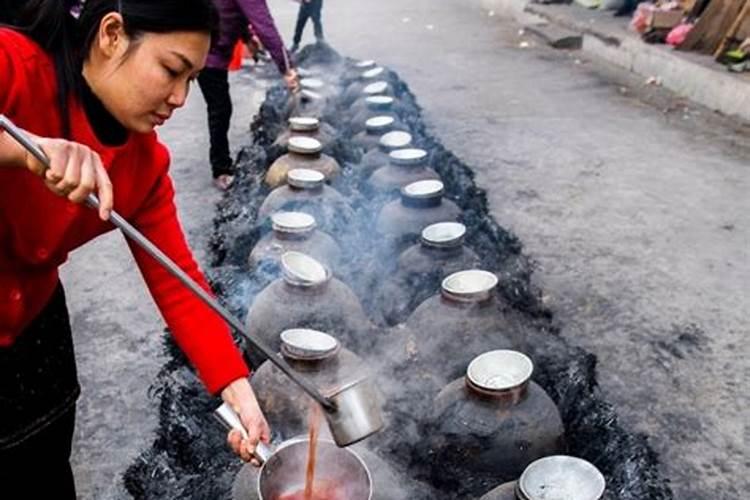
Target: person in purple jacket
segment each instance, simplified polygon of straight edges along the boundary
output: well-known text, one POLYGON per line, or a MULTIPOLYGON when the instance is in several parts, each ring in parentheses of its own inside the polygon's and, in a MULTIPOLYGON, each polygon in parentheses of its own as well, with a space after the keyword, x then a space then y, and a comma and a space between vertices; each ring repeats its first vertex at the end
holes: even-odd
POLYGON ((209 156, 215 185, 224 191, 233 183, 233 164, 230 154, 228 135, 232 109, 228 78, 228 69, 236 43, 240 40, 247 40, 249 36, 248 27, 250 25, 276 64, 290 90, 298 91, 299 80, 265 0, 213 0, 219 13, 220 19, 219 35, 214 37, 205 67, 197 79, 207 105, 210 140, 209 156))

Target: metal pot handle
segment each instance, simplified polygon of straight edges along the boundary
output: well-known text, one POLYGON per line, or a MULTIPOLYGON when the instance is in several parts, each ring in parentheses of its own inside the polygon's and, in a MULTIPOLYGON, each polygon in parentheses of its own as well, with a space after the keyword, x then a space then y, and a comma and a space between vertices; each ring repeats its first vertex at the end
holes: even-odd
MULTIPOLYGON (((242 435, 247 440, 248 434, 242 423, 238 414, 225 402, 218 408, 214 412, 215 417, 225 428, 238 430, 242 435)), ((275 451, 272 447, 262 442, 258 442, 253 452, 254 458, 259 461, 261 465, 268 461, 275 451)))

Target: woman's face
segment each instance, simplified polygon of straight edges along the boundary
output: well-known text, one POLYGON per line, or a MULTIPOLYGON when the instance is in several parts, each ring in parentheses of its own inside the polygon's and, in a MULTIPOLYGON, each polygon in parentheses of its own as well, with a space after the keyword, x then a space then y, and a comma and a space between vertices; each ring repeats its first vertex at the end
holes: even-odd
POLYGON ((123 126, 132 131, 147 133, 168 120, 174 111, 185 104, 190 85, 204 65, 210 45, 210 35, 200 32, 145 33, 135 41, 128 39, 122 31, 110 26, 108 31, 105 18, 98 37, 84 66, 84 75, 90 87, 106 108, 123 126))

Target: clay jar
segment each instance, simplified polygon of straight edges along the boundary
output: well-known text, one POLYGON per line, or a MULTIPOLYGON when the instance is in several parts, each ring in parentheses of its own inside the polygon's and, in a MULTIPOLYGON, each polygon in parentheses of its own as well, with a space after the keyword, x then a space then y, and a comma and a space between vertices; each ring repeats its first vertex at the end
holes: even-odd
POLYGON ((300 212, 278 212, 271 215, 272 232, 264 236, 255 246, 251 252, 248 260, 250 270, 270 262, 275 266, 280 266, 281 255, 289 251, 295 251, 303 253, 312 257, 333 271, 338 270, 341 263, 341 249, 334 239, 322 231, 317 230, 315 218, 311 215, 300 212))
POLYGON ((378 67, 376 61, 372 60, 359 60, 348 65, 342 76, 342 82, 347 86, 353 82, 358 80, 363 72, 378 67))
POLYGON ((392 201, 384 206, 377 217, 376 228, 379 234, 389 237, 400 246, 405 241, 409 242, 417 237, 425 227, 438 222, 451 221, 457 221, 461 215, 461 211, 457 205, 451 201, 443 198, 444 190, 443 183, 438 180, 422 180, 404 186, 400 191, 400 199, 392 201))
POLYGON ((440 180, 440 176, 429 166, 428 154, 425 150, 413 148, 395 150, 389 153, 389 163, 375 171, 366 182, 375 191, 383 193, 398 191, 405 186, 421 180, 440 180))
POLYGON ((288 122, 288 127, 277 137, 272 146, 275 148, 280 148, 286 151, 288 147, 288 142, 291 137, 298 136, 311 137, 321 142, 324 150, 332 144, 336 137, 336 131, 332 126, 325 122, 321 123, 320 119, 315 117, 303 117, 291 117, 288 122))
POLYGON ((442 281, 440 293, 421 303, 406 321, 406 326, 416 336, 414 350, 416 359, 422 368, 444 384, 465 373, 466 367, 475 356, 492 349, 513 349, 521 345, 520 334, 502 312, 496 293, 498 278, 493 274, 484 270, 474 269, 451 274, 442 281))
POLYGON ((301 136, 292 136, 288 142, 288 153, 278 158, 269 168, 264 179, 266 185, 273 189, 286 183, 288 171, 295 169, 306 169, 318 171, 324 175, 326 180, 330 181, 340 174, 341 169, 338 163, 331 157, 322 153, 323 146, 321 142, 314 138, 301 136))
POLYGON ((363 88, 362 93, 346 111, 350 117, 362 110, 366 108, 366 99, 370 97, 379 96, 393 96, 393 87, 386 81, 380 80, 369 84, 363 88))
POLYGON ((469 365, 465 376, 457 379, 446 386, 435 399, 433 413, 426 427, 430 442, 429 454, 433 475, 444 489, 462 495, 469 495, 473 498, 506 481, 519 477, 526 467, 534 460, 561 452, 564 447, 564 430, 559 413, 554 403, 544 390, 531 380, 534 365, 529 358, 520 352, 508 350, 496 350, 477 356, 469 365))
POLYGON ((287 174, 287 185, 276 188, 266 198, 258 209, 258 222, 263 223, 266 218, 277 211, 300 211, 313 215, 320 226, 328 233, 335 236, 339 230, 351 223, 354 217, 353 210, 346 200, 340 193, 325 184, 325 176, 321 172, 307 169, 292 169, 287 174))
POLYGON ((382 135, 378 141, 378 147, 367 152, 363 156, 357 169, 358 175, 366 179, 376 170, 389 162, 389 156, 390 152, 395 150, 409 147, 412 142, 412 136, 407 132, 400 130, 393 130, 382 135))
MULTIPOLYGON (((338 388, 361 379, 365 370, 365 366, 363 360, 350 351, 342 347, 334 337, 320 331, 307 329, 290 329, 282 332, 280 336, 281 347, 280 354, 296 373, 304 377, 324 395, 338 388)), ((288 377, 270 362, 264 362, 255 372, 251 379, 252 386, 266 417, 273 425, 275 432, 279 432, 284 439, 306 432, 308 427, 308 416, 312 401, 309 396, 294 384, 289 382, 288 377)))
POLYGON ((375 116, 384 115, 393 117, 395 121, 394 128, 401 129, 407 129, 406 125, 401 121, 395 108, 395 98, 388 96, 372 96, 365 99, 363 108, 356 111, 352 110, 351 118, 348 122, 348 127, 350 135, 356 135, 364 131, 366 127, 365 124, 368 119, 375 116))
MULTIPOLYGON (((374 342, 374 328, 365 314, 358 299, 348 286, 332 276, 330 270, 310 256, 297 252, 287 252, 281 257, 282 278, 276 280, 258 294, 248 310, 246 325, 248 334, 259 339, 275 351, 280 351, 280 333, 292 328, 306 328, 329 332, 356 351, 367 348, 374 342)), ((253 367, 258 367, 265 357, 251 349, 247 356, 253 367)))
POLYGON ((422 231, 420 242, 406 249, 399 257, 396 271, 383 287, 381 304, 386 320, 391 324, 403 321, 417 306, 440 290, 442 280, 447 276, 462 270, 478 268, 480 261, 479 257, 469 248, 464 243, 466 228, 463 224, 455 222, 441 222, 427 227, 422 231))
POLYGON ((322 80, 314 78, 304 78, 300 80, 301 91, 291 95, 288 102, 284 113, 286 118, 291 118, 292 116, 309 117, 320 117, 324 112, 327 102, 331 95, 331 91, 322 80))
POLYGON ((376 65, 375 67, 367 69, 361 73, 357 79, 346 88, 341 97, 341 104, 343 107, 347 107, 353 104, 356 99, 362 95, 364 88, 370 84, 382 80, 386 73, 385 68, 376 65))
POLYGON ((585 460, 570 456, 556 455, 539 459, 531 463, 524 471, 519 480, 503 484, 482 496, 479 500, 538 500, 557 499, 598 500, 602 498, 606 487, 605 479, 597 468, 585 460))
POLYGON ((368 151, 378 147, 380 139, 383 135, 393 130, 395 125, 395 120, 392 116, 382 115, 378 115, 365 121, 365 130, 352 138, 352 144, 356 147, 368 151))

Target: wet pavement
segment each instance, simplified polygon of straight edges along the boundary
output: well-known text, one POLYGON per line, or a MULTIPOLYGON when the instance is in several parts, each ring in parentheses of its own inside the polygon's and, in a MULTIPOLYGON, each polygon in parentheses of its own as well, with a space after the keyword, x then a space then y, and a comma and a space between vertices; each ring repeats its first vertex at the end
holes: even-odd
MULTIPOLYGON (((477 185, 487 190, 494 219, 517 234, 538 266, 535 278, 567 338, 598 355, 600 382, 608 400, 614 403, 627 426, 650 435, 678 499, 736 499, 747 487, 747 413, 743 388, 747 384, 748 280, 748 197, 746 129, 643 83, 627 74, 568 53, 537 46, 535 40, 519 36, 518 27, 457 1, 355 2, 327 0, 325 10, 328 41, 345 56, 373 58, 397 71, 420 101, 430 132, 477 173, 477 185)), ((73 460, 81 498, 123 498, 119 475, 152 438, 157 411, 146 392, 160 365, 161 323, 120 236, 112 234, 76 253, 64 273, 72 315, 83 388, 73 460)), ((203 263, 216 194, 209 185, 204 107, 197 88, 188 104, 161 133, 172 149, 179 207, 188 236, 203 263)), ((261 94, 243 77, 235 74, 234 146, 238 145, 261 94)), ((295 4, 272 5, 285 33, 291 33, 295 4)))

